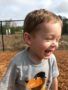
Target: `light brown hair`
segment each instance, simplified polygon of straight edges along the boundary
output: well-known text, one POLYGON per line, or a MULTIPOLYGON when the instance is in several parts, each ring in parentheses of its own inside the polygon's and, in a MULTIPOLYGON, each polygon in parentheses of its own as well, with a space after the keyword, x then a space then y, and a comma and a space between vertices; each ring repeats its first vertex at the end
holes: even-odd
POLYGON ((25 19, 24 22, 24 32, 33 33, 31 32, 35 32, 38 31, 34 29, 40 24, 44 22, 49 23, 47 22, 53 21, 54 23, 59 22, 61 23, 61 27, 62 25, 62 21, 60 17, 53 13, 47 10, 43 9, 38 9, 40 10, 35 10, 29 13, 28 14, 25 19))

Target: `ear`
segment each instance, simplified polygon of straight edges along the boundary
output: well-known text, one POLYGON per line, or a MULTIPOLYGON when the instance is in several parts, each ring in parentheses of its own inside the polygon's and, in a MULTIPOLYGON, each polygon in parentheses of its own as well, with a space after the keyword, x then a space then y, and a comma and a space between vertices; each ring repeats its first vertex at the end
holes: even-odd
POLYGON ((24 32, 23 37, 26 44, 31 45, 31 36, 28 32, 24 32))

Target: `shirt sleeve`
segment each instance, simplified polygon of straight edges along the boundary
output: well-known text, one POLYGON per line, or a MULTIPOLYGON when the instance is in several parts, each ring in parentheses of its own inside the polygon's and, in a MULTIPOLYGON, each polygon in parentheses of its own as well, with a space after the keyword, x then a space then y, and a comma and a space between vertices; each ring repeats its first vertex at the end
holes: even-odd
POLYGON ((53 54, 53 58, 52 69, 52 76, 53 78, 58 76, 59 74, 58 66, 57 63, 56 58, 53 54))
POLYGON ((15 82, 17 75, 17 70, 16 66, 12 61, 8 68, 6 73, 3 78, 0 82, 0 90, 15 90, 15 82))

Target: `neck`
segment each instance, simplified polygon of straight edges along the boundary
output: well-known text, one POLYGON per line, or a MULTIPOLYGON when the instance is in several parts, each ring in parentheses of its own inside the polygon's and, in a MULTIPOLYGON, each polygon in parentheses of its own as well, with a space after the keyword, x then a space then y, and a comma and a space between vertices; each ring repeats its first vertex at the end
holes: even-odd
POLYGON ((36 55, 32 49, 28 48, 28 52, 29 56, 32 60, 35 60, 39 62, 43 59, 41 58, 37 55, 36 55))

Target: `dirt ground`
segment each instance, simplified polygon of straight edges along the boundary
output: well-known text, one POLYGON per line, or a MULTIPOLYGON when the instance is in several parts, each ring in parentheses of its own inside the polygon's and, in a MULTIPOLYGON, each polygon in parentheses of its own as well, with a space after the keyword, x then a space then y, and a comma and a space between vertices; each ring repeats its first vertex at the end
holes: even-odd
MULTIPOLYGON (((59 90, 68 90, 68 50, 57 50, 55 53, 57 60, 60 73, 59 78, 58 76, 59 86, 59 90)), ((18 52, 12 52, 6 51, 4 52, 0 51, 0 78, 1 80, 4 75, 6 71, 7 67, 10 62, 10 58, 16 54, 18 52)))

